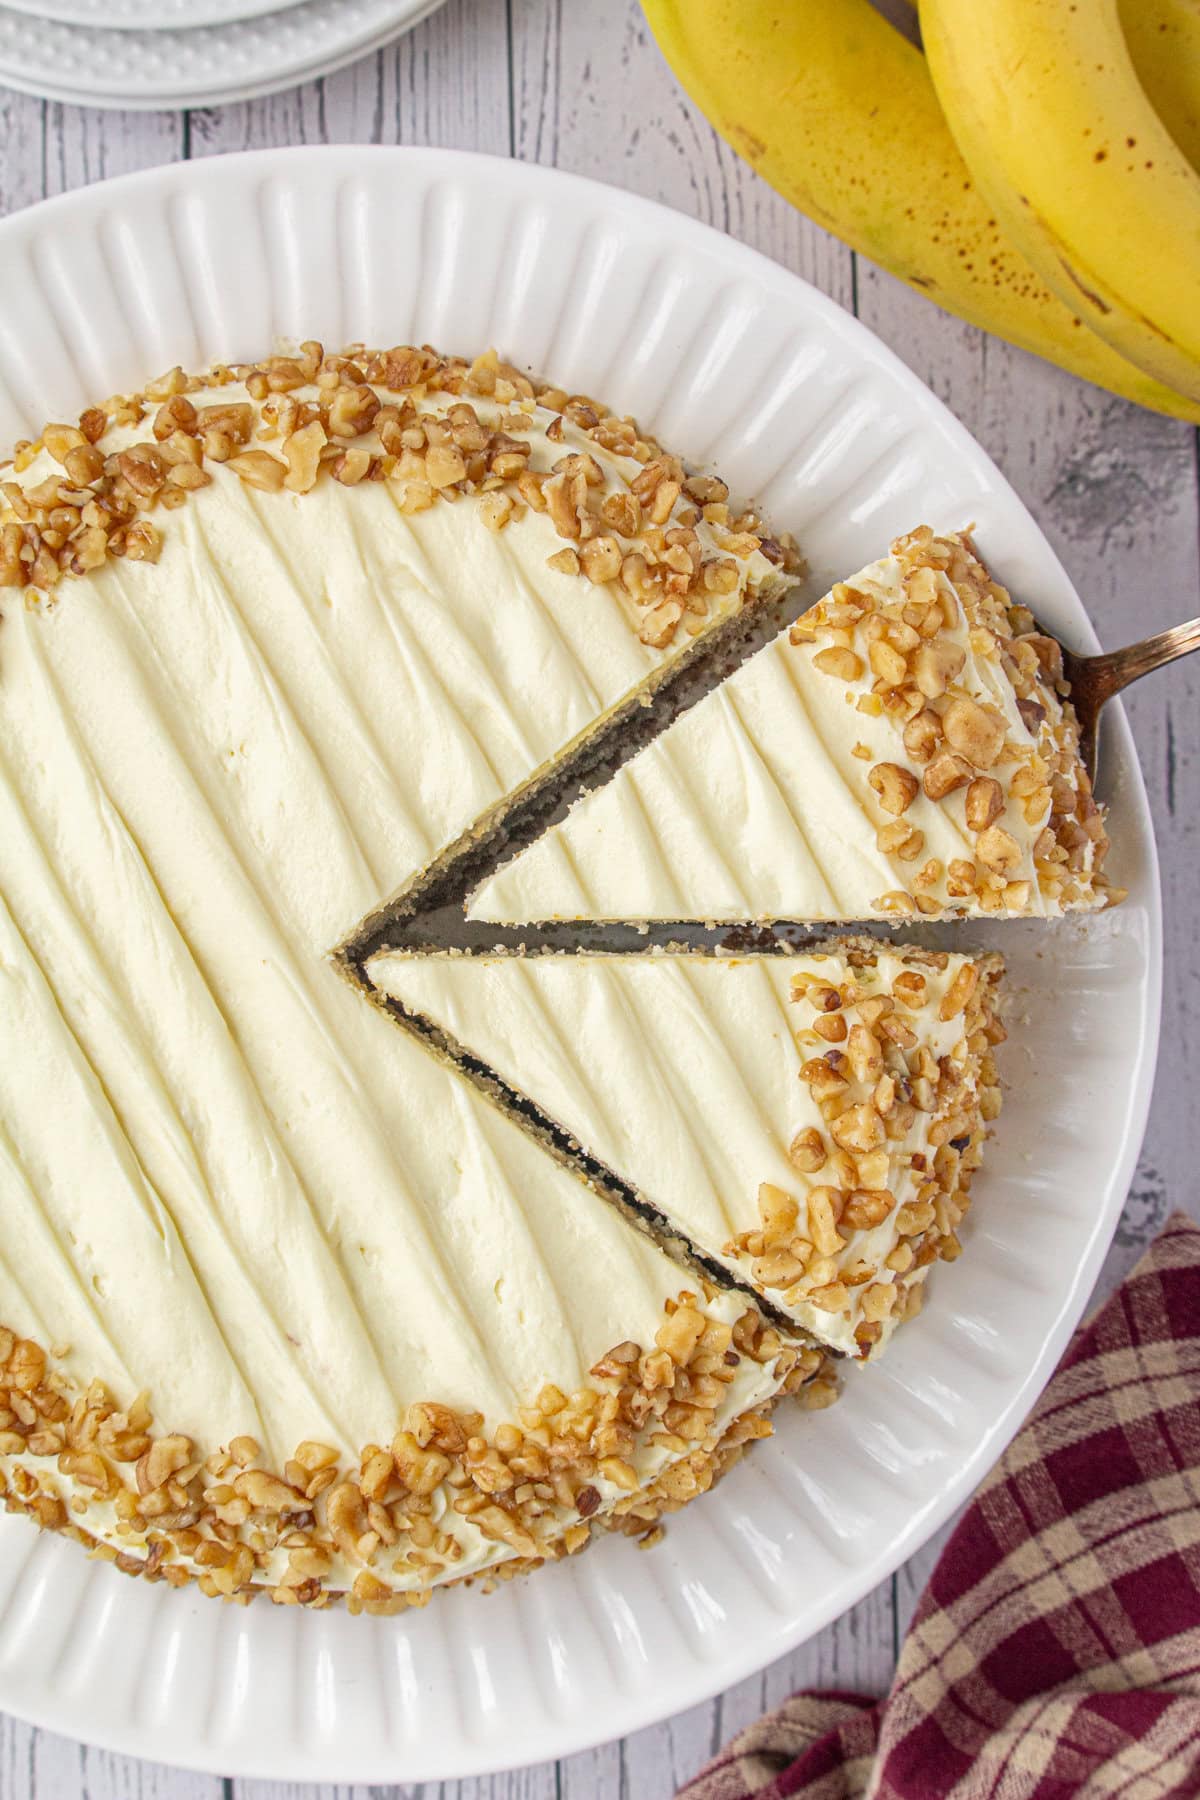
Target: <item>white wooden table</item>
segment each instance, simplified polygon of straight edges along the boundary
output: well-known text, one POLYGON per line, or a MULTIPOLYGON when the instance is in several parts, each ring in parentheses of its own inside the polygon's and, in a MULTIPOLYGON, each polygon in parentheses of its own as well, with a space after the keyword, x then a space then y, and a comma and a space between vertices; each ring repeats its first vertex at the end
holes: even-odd
MULTIPOLYGON (((644 27, 636 0, 449 0, 444 9, 398 44, 325 81, 264 101, 190 114, 113 114, 46 104, 0 91, 0 214, 113 174, 174 160, 290 142, 386 142, 471 148, 580 171, 666 202, 726 230, 809 279, 859 316, 927 380, 984 444, 1028 503, 1074 578, 1105 643, 1113 645, 1200 613, 1197 432, 1134 409, 944 315, 794 213, 723 146, 676 86, 644 27)), ((1175 1205, 1200 1213, 1193 1168, 1200 1145, 1200 951, 1194 932, 1200 861, 1200 667, 1186 662, 1136 692, 1129 706, 1157 824, 1166 900, 1168 975, 1158 1087, 1146 1145, 1102 1283, 1112 1285, 1175 1205)), ((847 1615, 789 1657, 707 1705, 594 1752, 482 1781, 369 1791, 374 1795, 469 1800, 664 1800, 735 1730, 802 1683, 878 1691, 888 1682, 902 1632, 939 1546, 936 1541, 847 1615)), ((0 1717, 0 1800, 335 1800, 365 1800, 367 1790, 297 1787, 196 1776, 99 1752, 0 1717)))

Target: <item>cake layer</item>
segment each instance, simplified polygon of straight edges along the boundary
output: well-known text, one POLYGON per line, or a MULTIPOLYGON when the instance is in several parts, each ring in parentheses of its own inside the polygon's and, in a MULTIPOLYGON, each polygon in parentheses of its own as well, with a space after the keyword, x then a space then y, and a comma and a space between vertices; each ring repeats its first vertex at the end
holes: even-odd
POLYGON ((366 970, 381 990, 435 1024, 600 1161, 666 1222, 823 1343, 853 1356, 880 1348, 896 1322, 919 1305, 921 1283, 932 1260, 958 1255, 957 1228, 1000 1096, 992 1050, 1004 1034, 995 1011, 1000 959, 893 949, 863 942, 812 955, 733 961, 682 955, 411 956, 384 952, 366 970))
POLYGON ((1082 765, 1057 648, 990 578, 967 539, 921 529, 830 594, 630 762, 607 786, 583 797, 564 820, 478 887, 468 909, 472 919, 509 922, 577 918, 844 921, 921 916, 1050 916, 1104 904, 1109 895, 1100 869, 1108 842, 1082 765))
MULTIPOLYGON (((642 460, 605 449, 582 402, 566 418, 485 360, 465 401, 466 368, 403 352, 421 382, 384 412, 354 365, 264 369, 206 390, 168 378, 150 406, 117 405, 20 453, 5 508, 0 597, 0 1475, 11 1499, 175 1573, 197 1568, 218 1592, 260 1581, 307 1600, 348 1585, 369 1603, 541 1550, 585 1519, 665 1500, 645 1495, 675 1462, 708 1480, 727 1428, 795 1376, 795 1362, 732 1297, 711 1295, 353 990, 328 958, 345 931, 485 809, 549 760, 775 570, 753 540, 718 555, 719 520, 679 524, 697 553, 680 605, 604 564, 567 566, 557 493, 587 509, 630 490, 654 455, 628 428, 642 460), (552 466, 591 449, 592 471, 552 466)), ((645 562, 694 505, 662 469, 630 527, 645 562)))

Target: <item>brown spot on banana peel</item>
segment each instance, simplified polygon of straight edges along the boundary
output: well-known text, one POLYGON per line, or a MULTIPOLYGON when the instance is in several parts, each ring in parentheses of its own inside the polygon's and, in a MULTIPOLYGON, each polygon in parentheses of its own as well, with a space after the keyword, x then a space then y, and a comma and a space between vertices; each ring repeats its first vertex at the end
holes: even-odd
POLYGON ((739 123, 724 120, 718 127, 722 134, 746 160, 755 166, 767 153, 767 145, 747 128, 739 123))
MULTIPOLYGON (((1078 293, 1100 314, 1107 315, 1113 311, 1112 306, 1099 295, 1093 292, 1065 259, 1060 256, 1058 260, 1067 278, 1078 293)), ((1133 314, 1148 332, 1158 337, 1165 345, 1173 342, 1156 322, 1143 313, 1133 314)))
POLYGON ((1108 315, 1112 310, 1111 306, 1101 296, 1090 289, 1066 260, 1060 256, 1058 262, 1066 277, 1073 287, 1092 308, 1102 315, 1108 315))
MULTIPOLYGON (((1062 252, 1061 248, 1056 246, 1056 259, 1066 278, 1087 304, 1101 314, 1106 315, 1112 310, 1108 303, 1084 282, 1062 252)), ((1017 193, 1016 198, 1020 206, 1028 213, 1034 214, 1034 209, 1027 196, 1017 193)))
MULTIPOLYGON (((1056 259, 1066 278, 1084 302, 1102 316, 1109 316, 1114 310, 1111 304, 1091 287, 1065 255, 1062 246, 1055 240, 1056 259)), ((1137 314, 1140 324, 1149 332, 1157 336, 1166 344, 1172 342, 1155 321, 1142 314, 1137 314)), ((1019 203, 1031 213, 1033 209, 1026 196, 1018 195, 1019 203)))
MULTIPOLYGON (((1113 313, 1113 307, 1089 285, 1067 258, 1059 244, 1055 243, 1056 260, 1065 277, 1087 306, 1103 317, 1113 313)), ((1160 337, 1164 343, 1170 343, 1170 339, 1153 320, 1139 314, 1139 321, 1148 331, 1160 337)), ((1033 213, 1032 205, 1026 196, 1018 194, 1020 206, 1033 213)))

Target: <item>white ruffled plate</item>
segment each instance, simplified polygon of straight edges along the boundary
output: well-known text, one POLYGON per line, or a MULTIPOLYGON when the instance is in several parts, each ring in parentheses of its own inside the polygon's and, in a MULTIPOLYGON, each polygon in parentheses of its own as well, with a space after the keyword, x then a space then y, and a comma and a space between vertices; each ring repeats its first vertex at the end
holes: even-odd
MULTIPOLYGON (((227 1606, 126 1579, 20 1519, 0 1518, 0 1707, 58 1730, 171 1763, 292 1781, 403 1782, 461 1775, 562 1755, 690 1706, 781 1654, 851 1605, 919 1546, 985 1473, 1038 1394, 1083 1307, 1127 1190, 1148 1108, 1159 1016, 1161 942, 1157 869, 1144 791, 1123 718, 1114 717, 1103 751, 1118 878, 1131 889, 1127 905, 1084 928, 1007 927, 962 937, 1004 946, 1019 990, 1004 1070, 1011 1090, 966 1229, 963 1261, 935 1274, 925 1315, 901 1333, 883 1365, 851 1374, 843 1402, 819 1416, 783 1410, 777 1431, 714 1492, 671 1521, 665 1544, 647 1556, 617 1539, 496 1593, 443 1592, 426 1611, 394 1620, 227 1606)), ((1079 601, 1040 531, 982 451, 933 396, 857 322, 802 282, 722 235, 643 201, 544 169, 433 150, 284 150, 172 166, 54 199, 0 224, 0 444, 173 364, 258 356, 279 337, 422 342, 468 351, 495 343, 515 360, 633 411, 696 461, 710 460, 801 540, 819 577, 853 570, 918 520, 949 528, 975 519, 983 552, 1045 622, 1082 647, 1093 641, 1079 601)))
MULTIPOLYGON (((59 16, 30 16, 40 9, 40 0, 21 0, 17 8, 0 4, 0 85, 71 104, 139 110, 216 105, 253 98, 323 76, 380 47, 437 9, 443 0, 310 0, 282 6, 258 0, 196 0, 206 19, 215 8, 217 22, 195 25, 188 0, 165 0, 177 29, 121 29, 134 23, 128 16, 98 24, 63 22, 59 16), (236 8, 249 8, 236 19, 236 8)), ((51 0, 51 4, 87 10, 97 20, 101 9, 82 0, 51 0)), ((120 12, 151 10, 139 0, 114 0, 120 12)))

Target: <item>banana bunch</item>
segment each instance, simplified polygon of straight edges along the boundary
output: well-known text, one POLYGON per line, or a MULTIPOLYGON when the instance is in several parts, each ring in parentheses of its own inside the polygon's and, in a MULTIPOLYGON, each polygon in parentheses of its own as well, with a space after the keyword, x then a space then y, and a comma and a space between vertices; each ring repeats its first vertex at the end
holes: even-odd
POLYGON ((722 136, 786 198, 851 246, 946 309, 1112 392, 1171 416, 1200 421, 1200 0, 920 0, 924 55, 865 0, 641 0, 653 33, 680 81, 722 136))

